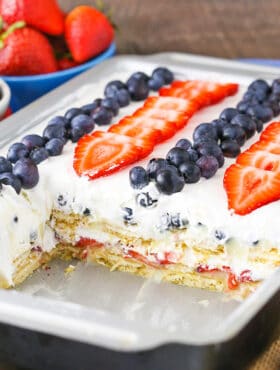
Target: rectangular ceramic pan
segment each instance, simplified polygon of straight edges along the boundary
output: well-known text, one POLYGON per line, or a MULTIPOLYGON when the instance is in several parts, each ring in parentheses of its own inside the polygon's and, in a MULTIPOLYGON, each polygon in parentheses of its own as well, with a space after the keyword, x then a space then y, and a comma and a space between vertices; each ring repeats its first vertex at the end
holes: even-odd
MULTIPOLYGON (((231 301, 221 294, 153 282, 123 273, 111 272, 99 266, 87 266, 77 262, 76 271, 69 275, 64 274, 66 263, 58 261, 52 263, 50 271, 38 271, 16 291, 0 291, 0 352, 2 357, 24 367, 33 369, 86 370, 129 369, 162 370, 201 369, 241 369, 280 333, 280 274, 279 270, 259 287, 257 291, 243 302, 231 301)), ((0 146, 4 145, 15 137, 49 117, 74 105, 80 92, 87 92, 89 101, 96 97, 95 83, 104 86, 106 82, 124 72, 128 74, 138 70, 150 71, 157 65, 168 65, 180 78, 187 78, 189 73, 198 78, 235 81, 246 85, 253 79, 260 77, 270 80, 279 77, 280 72, 276 69, 211 58, 172 53, 165 53, 151 56, 118 56, 79 76, 23 109, 1 124, 0 146)))

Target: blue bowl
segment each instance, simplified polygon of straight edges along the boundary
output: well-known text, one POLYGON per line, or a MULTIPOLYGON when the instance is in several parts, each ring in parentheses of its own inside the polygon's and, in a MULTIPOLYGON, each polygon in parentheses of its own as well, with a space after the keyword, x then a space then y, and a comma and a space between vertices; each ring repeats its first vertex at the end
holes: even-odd
POLYGON ((104 52, 87 62, 75 67, 57 72, 45 74, 26 76, 1 76, 9 86, 12 94, 11 103, 11 107, 13 112, 17 111, 41 96, 75 76, 114 55, 116 50, 115 43, 112 43, 104 52))

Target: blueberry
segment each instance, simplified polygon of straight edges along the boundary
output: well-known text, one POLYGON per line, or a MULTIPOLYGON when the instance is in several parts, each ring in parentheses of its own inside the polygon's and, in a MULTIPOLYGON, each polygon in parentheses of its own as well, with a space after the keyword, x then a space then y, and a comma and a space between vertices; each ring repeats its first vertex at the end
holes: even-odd
POLYGON ((70 121, 76 116, 83 113, 83 112, 81 108, 72 108, 68 109, 64 115, 65 118, 69 121, 70 121))
POLYGON ((246 134, 247 139, 251 138, 255 133, 256 131, 256 125, 252 118, 249 115, 240 113, 234 117, 231 122, 234 126, 234 124, 238 125, 242 127, 246 134))
POLYGON ((161 169, 164 169, 169 168, 169 169, 173 168, 174 171, 177 171, 176 167, 172 166, 168 163, 166 159, 160 158, 154 158, 150 160, 147 166, 147 173, 149 177, 150 180, 155 180, 157 172, 158 171, 161 169))
POLYGON ((218 137, 220 138, 222 133, 223 128, 226 123, 225 120, 221 119, 216 119, 211 122, 211 123, 215 128, 217 132, 218 137))
POLYGON ((104 95, 107 97, 112 97, 117 91, 122 89, 126 89, 126 85, 121 81, 119 80, 115 80, 110 82, 106 85, 104 92, 104 95))
POLYGON ((193 145, 193 149, 198 150, 196 149, 202 145, 202 144, 208 142, 206 143, 211 143, 212 145, 216 145, 218 144, 218 140, 211 139, 210 137, 202 137, 198 140, 194 141, 193 145))
POLYGON ((260 105, 254 105, 249 107, 247 111, 247 114, 260 120, 264 123, 268 122, 269 121, 273 118, 273 112, 271 108, 263 106, 264 105, 258 104, 260 105))
POLYGON ((141 189, 147 185, 148 185, 149 181, 149 179, 148 175, 146 171, 143 167, 139 166, 136 166, 131 169, 129 173, 129 177, 131 186, 135 189, 141 189))
POLYGON ((17 176, 10 172, 5 172, 0 174, 0 183, 5 185, 9 185, 13 187, 17 194, 19 194, 22 186, 21 181, 17 176))
POLYGON ((87 115, 83 114, 80 114, 76 116, 71 120, 71 128, 74 129, 78 129, 84 132, 84 134, 89 133, 94 129, 95 124, 93 119, 87 115))
POLYGON ((149 192, 142 192, 138 194, 137 193, 136 199, 137 205, 138 203, 141 207, 148 208, 152 208, 156 206, 158 202, 158 199, 153 197, 149 192))
POLYGON ((90 103, 82 106, 81 108, 81 112, 84 114, 88 115, 92 115, 94 111, 95 111, 97 107, 98 108, 97 104, 93 102, 94 103, 90 103))
POLYGON ((173 214, 166 213, 161 216, 159 228, 161 232, 165 231, 169 231, 181 229, 186 229, 186 228, 189 223, 189 222, 186 218, 182 218, 180 214, 181 213, 173 214))
POLYGON ((80 128, 71 128, 67 134, 68 135, 70 140, 74 143, 79 142, 77 141, 85 135, 84 131, 80 128))
POLYGON ((246 140, 246 134, 244 130, 241 126, 237 125, 230 124, 226 124, 223 128, 221 139, 222 141, 229 140, 235 140, 238 144, 240 146, 244 145, 244 144, 246 140))
POLYGON ((150 89, 154 91, 158 91, 161 87, 165 85, 165 82, 162 76, 158 75, 157 75, 153 77, 148 81, 148 85, 150 89))
POLYGON ((13 171, 13 174, 19 178, 22 184, 22 188, 26 189, 30 189, 36 186, 39 180, 39 174, 37 165, 29 158, 21 158, 15 163, 13 171))
POLYGON ((112 98, 106 98, 102 100, 101 107, 107 108, 107 109, 112 111, 114 116, 116 116, 118 114, 120 106, 119 105, 116 99, 112 98))
POLYGON ((215 157, 211 156, 204 155, 200 157, 196 163, 200 169, 201 173, 201 176, 207 179, 208 179, 214 176, 217 171, 219 167, 219 165, 218 161, 215 157))
POLYGON ((266 99, 267 101, 268 94, 263 90, 257 90, 255 91, 254 92, 254 101, 255 99, 260 103, 261 103, 265 101, 266 99))
POLYGON ((66 129, 64 126, 65 125, 55 124, 50 124, 44 129, 43 133, 43 137, 49 140, 54 138, 65 139, 66 129))
POLYGON ((193 133, 193 140, 195 141, 199 141, 202 139, 208 139, 216 141, 218 138, 217 128, 210 123, 201 123, 201 124, 197 126, 193 133))
POLYGON ((258 79, 254 81, 249 85, 248 90, 261 90, 267 92, 265 93, 269 93, 270 89, 270 87, 268 83, 264 80, 260 79, 258 79))
POLYGON ((29 151, 27 147, 22 143, 14 143, 9 147, 7 155, 7 159, 11 162, 14 163, 19 159, 28 157, 29 153, 29 151))
POLYGON ((130 95, 127 89, 121 89, 117 91, 116 96, 117 101, 120 107, 124 107, 129 105, 130 101, 130 95))
POLYGON ((149 87, 147 81, 142 78, 136 79, 138 78, 130 78, 127 83, 129 93, 132 100, 137 101, 145 100, 148 97, 149 93, 149 87))
POLYGON ((50 125, 59 125, 65 127, 67 126, 69 122, 65 117, 61 116, 57 116, 53 117, 48 123, 48 127, 50 125))
POLYGON ((96 124, 101 126, 110 124, 113 117, 113 113, 112 111, 105 108, 105 107, 101 107, 97 109, 92 116, 93 119, 96 124))
POLYGON ((240 147, 238 143, 234 140, 224 140, 226 141, 222 141, 220 145, 222 151, 225 157, 233 158, 237 157, 240 153, 240 147))
POLYGON ((262 121, 255 118, 254 121, 256 125, 256 129, 259 134, 263 129, 264 127, 264 123, 262 121))
POLYGON ((201 176, 201 172, 199 167, 195 164, 190 162, 185 162, 187 163, 184 163, 179 166, 179 170, 180 174, 184 177, 185 183, 194 183, 198 182, 201 176))
POLYGON ((275 79, 272 83, 272 93, 278 96, 280 96, 280 79, 275 79))
POLYGON ((215 230, 215 236, 217 240, 222 240, 226 238, 226 237, 225 233, 220 230, 215 230))
POLYGON ((193 162, 196 162, 199 157, 197 150, 193 149, 195 148, 191 148, 187 150, 187 151, 189 155, 189 160, 193 162))
POLYGON ((257 103, 259 102, 255 94, 255 91, 253 90, 251 91, 246 91, 244 95, 243 96, 242 101, 250 103, 257 103))
POLYGON ((45 143, 45 140, 39 135, 33 134, 29 134, 31 135, 27 135, 22 138, 22 143, 30 150, 37 147, 43 147, 45 143))
POLYGON ((140 80, 141 79, 145 81, 146 82, 148 82, 150 78, 149 77, 146 73, 138 71, 138 72, 133 73, 128 80, 126 85, 128 86, 129 81, 132 79, 140 80))
POLYGON ((274 116, 278 116, 280 113, 280 105, 279 98, 275 95, 270 95, 270 96, 267 101, 263 102, 263 106, 268 107, 272 109, 273 113, 274 116))
POLYGON ((122 207, 122 213, 123 219, 126 224, 134 225, 137 224, 135 220, 134 221, 133 209, 129 207, 122 207))
POLYGON ((197 148, 198 154, 201 156, 212 156, 216 158, 219 164, 219 167, 222 167, 224 163, 224 157, 221 149, 218 144, 210 142, 204 142, 206 143, 201 143, 197 148))
POLYGON ((219 118, 224 120, 228 122, 230 122, 233 118, 235 116, 240 112, 235 108, 227 108, 223 110, 220 115, 219 118))
POLYGON ((10 161, 5 158, 6 157, 1 156, 0 159, 0 173, 8 172, 12 172, 12 165, 10 161))
POLYGON ((186 150, 179 147, 174 147, 168 152, 166 158, 169 163, 174 166, 179 167, 182 163, 189 162, 189 155, 187 151, 186 150))
POLYGON ((116 87, 112 86, 109 91, 105 96, 107 97, 105 98, 110 98, 115 100, 118 103, 119 107, 123 107, 129 105, 130 101, 130 95, 127 89, 128 88, 124 88, 118 89, 116 87))
POLYGON ((53 138, 46 143, 45 147, 48 152, 50 156, 56 156, 60 155, 63 149, 64 145, 64 141, 58 138, 53 138))
POLYGON ((192 147, 192 143, 187 139, 181 138, 183 139, 178 140, 175 146, 186 150, 190 149, 192 147))
POLYGON ((156 186, 159 191, 164 194, 169 195, 174 194, 172 193, 180 192, 183 188, 185 183, 183 178, 181 177, 173 171, 169 169, 160 169, 156 174, 156 186))
POLYGON ((241 101, 237 104, 237 108, 240 113, 246 113, 247 110, 250 105, 250 102, 248 102, 241 100, 243 101, 241 101))
POLYGON ((37 164, 41 163, 43 161, 49 157, 49 155, 48 151, 44 148, 34 148, 30 153, 30 158, 37 164))
POLYGON ((169 84, 174 80, 174 76, 172 72, 168 69, 165 67, 157 67, 152 73, 152 78, 155 78, 157 76, 161 77, 164 81, 165 84, 169 84))

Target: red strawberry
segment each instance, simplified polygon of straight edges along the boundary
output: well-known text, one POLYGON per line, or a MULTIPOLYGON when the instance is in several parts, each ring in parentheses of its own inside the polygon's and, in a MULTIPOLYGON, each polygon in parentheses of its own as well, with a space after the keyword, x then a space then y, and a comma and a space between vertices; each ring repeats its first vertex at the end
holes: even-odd
POLYGON ((79 62, 83 62, 97 55, 103 51, 109 46, 113 39, 114 35, 113 27, 103 13, 89 6, 82 5, 73 9, 67 16, 65 22, 65 38, 70 51, 75 61, 79 62))
POLYGON ((155 129, 159 131, 160 131, 161 136, 160 140, 163 141, 168 139, 174 135, 177 131, 178 130, 176 125, 174 122, 170 122, 162 119, 149 117, 144 115, 141 115, 141 111, 137 111, 132 117, 141 125, 150 129, 155 129))
POLYGON ((255 149, 251 147, 251 150, 248 150, 238 156, 236 163, 247 166, 250 166, 254 167, 268 171, 280 171, 280 156, 276 154, 270 153, 266 151, 262 150, 255 150, 255 149))
POLYGON ((80 64, 76 62, 70 58, 66 57, 64 57, 62 58, 57 60, 58 68, 59 70, 63 70, 75 67, 79 65, 80 64))
POLYGON ((52 48, 46 37, 39 32, 29 27, 24 27, 24 22, 16 22, 4 33, 0 37, 0 63, 0 74, 7 75, 26 75, 48 73, 57 71, 57 64, 53 54, 52 48))
POLYGON ((126 166, 135 162, 146 154, 147 148, 141 147, 146 143, 142 140, 116 134, 99 131, 95 131, 92 135, 86 135, 79 140, 75 150, 74 161, 73 166, 76 172, 80 176, 84 175, 92 179, 111 174, 126 166))
POLYGON ((170 87, 164 87, 160 89, 160 96, 171 96, 184 99, 190 100, 192 103, 197 104, 198 107, 202 107, 219 102, 221 100, 227 96, 233 95, 238 89, 238 85, 230 83, 228 84, 221 84, 212 82, 192 80, 193 81, 174 81, 170 87))
POLYGON ((161 141, 162 137, 161 132, 158 130, 151 127, 149 127, 143 126, 139 120, 134 118, 135 117, 129 116, 131 117, 126 117, 123 119, 118 123, 113 125, 109 128, 109 132, 120 134, 132 137, 145 139, 148 140, 154 144, 155 144, 161 141))
POLYGON ((229 209, 234 209, 235 213, 241 215, 245 215, 262 206, 269 203, 280 199, 280 173, 263 170, 253 167, 234 164, 229 167, 226 171, 224 179, 224 186, 227 192, 229 209))
POLYGON ((280 144, 280 123, 278 122, 273 122, 263 131, 260 137, 261 140, 267 140, 271 142, 275 142, 279 144, 280 144))
POLYGON ((144 106, 146 108, 150 108, 166 110, 170 110, 187 113, 189 117, 197 110, 197 109, 196 105, 190 101, 183 99, 171 97, 165 97, 160 96, 156 97, 150 97, 145 101, 144 106))
POLYGON ((237 214, 243 215, 247 214, 264 205, 280 199, 280 146, 278 142, 280 137, 280 122, 276 122, 268 126, 261 136, 260 141, 253 145, 245 152, 238 156, 236 164, 232 165, 226 170, 224 178, 224 185, 228 198, 228 204, 229 208, 234 210, 237 214))
POLYGON ((175 128, 174 134, 176 130, 177 132, 176 128, 179 129, 185 126, 187 123, 190 116, 187 113, 183 112, 179 112, 171 110, 156 109, 150 108, 146 108, 144 105, 144 107, 137 109, 133 115, 133 117, 150 118, 160 120, 162 120, 176 127, 175 128))
POLYGON ((25 21, 27 25, 31 26, 43 32, 53 35, 59 35, 63 33, 64 27, 64 16, 56 1, 57 0, 0 0, 0 13, 6 23, 11 24, 17 21, 21 20, 25 21))

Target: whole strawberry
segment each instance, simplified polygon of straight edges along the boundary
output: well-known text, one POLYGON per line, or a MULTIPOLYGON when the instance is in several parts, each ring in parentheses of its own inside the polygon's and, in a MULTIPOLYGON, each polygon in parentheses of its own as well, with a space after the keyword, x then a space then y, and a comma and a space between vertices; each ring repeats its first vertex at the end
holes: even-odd
POLYGON ((19 21, 10 26, 5 32, 0 35, 0 75, 25 75, 40 74, 54 72, 57 70, 57 63, 54 57, 52 48, 46 37, 39 32, 31 28, 25 26, 24 22, 19 21))
POLYGON ((56 1, 57 0, 0 0, 0 13, 3 19, 7 24, 11 24, 17 21, 21 20, 25 21, 27 25, 31 26, 43 32, 53 35, 59 35, 63 33, 64 27, 64 16, 56 1))
POLYGON ((114 36, 114 31, 112 26, 104 14, 97 10, 89 6, 82 5, 75 8, 68 14, 65 20, 65 38, 68 46, 73 58, 76 62, 83 62, 97 55, 106 49, 112 41, 114 36))

